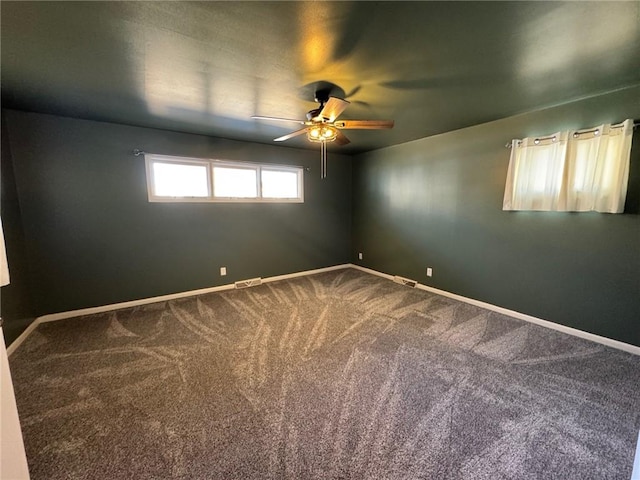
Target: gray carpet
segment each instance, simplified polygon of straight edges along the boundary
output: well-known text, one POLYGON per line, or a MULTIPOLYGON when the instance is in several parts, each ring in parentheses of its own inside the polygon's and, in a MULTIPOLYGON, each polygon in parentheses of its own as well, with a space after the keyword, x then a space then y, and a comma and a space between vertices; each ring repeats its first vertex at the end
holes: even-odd
POLYGON ((348 269, 233 291, 205 295, 40 325, 10 359, 32 479, 558 479, 629 479, 640 422, 640 357, 635 356, 354 270, 348 269))

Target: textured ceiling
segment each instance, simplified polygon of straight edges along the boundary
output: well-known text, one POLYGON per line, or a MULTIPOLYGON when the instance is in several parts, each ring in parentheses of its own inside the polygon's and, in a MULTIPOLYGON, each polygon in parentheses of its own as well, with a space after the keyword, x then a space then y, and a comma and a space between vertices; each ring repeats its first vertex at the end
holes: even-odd
MULTIPOLYGON (((346 132, 353 143, 338 149, 349 154, 396 144, 640 83, 640 2, 15 2, 1 1, 1 64, 3 107, 7 107, 267 143, 297 128, 295 124, 261 122, 248 118, 254 114, 302 119, 313 106, 313 90, 320 81, 335 85, 333 93, 351 102, 342 119, 395 119, 394 130, 346 132)), ((290 146, 316 148, 300 137, 285 143, 290 146)))

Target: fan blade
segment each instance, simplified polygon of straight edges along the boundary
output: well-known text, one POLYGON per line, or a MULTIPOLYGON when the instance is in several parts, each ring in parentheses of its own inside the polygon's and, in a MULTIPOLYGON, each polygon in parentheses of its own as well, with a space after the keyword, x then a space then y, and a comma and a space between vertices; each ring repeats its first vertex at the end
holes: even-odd
POLYGON ((319 115, 325 119, 330 123, 334 122, 338 117, 346 108, 350 103, 350 102, 331 96, 327 101, 319 115))
POLYGON ((351 142, 350 141, 341 131, 338 131, 337 134, 336 139, 334 140, 336 144, 341 145, 345 145, 351 142))
POLYGON ((306 122, 302 120, 275 117, 263 116, 251 116, 252 119, 265 120, 273 121, 290 122, 302 124, 305 124, 306 122))
POLYGON ((393 128, 394 124, 394 120, 344 120, 342 121, 336 121, 334 124, 335 127, 343 129, 388 129, 393 128))
POLYGON ((274 139, 274 141, 278 142, 287 140, 294 137, 304 134, 307 130, 307 127, 301 129, 288 134, 274 139))

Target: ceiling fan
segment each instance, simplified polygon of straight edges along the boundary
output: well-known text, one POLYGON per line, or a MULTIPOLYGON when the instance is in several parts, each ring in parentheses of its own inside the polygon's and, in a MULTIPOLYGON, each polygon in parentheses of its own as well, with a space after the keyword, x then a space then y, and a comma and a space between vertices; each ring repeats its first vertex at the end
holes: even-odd
POLYGON ((308 140, 315 143, 320 143, 321 149, 321 178, 326 178, 326 144, 331 141, 339 145, 345 145, 351 142, 340 130, 347 129, 389 129, 394 127, 394 120, 336 120, 351 102, 333 96, 329 96, 328 92, 317 91, 315 95, 315 101, 320 104, 318 108, 310 110, 306 115, 306 120, 302 120, 264 116, 254 116, 250 118, 262 120, 299 123, 305 127, 273 140, 278 142, 287 140, 305 134, 308 140))

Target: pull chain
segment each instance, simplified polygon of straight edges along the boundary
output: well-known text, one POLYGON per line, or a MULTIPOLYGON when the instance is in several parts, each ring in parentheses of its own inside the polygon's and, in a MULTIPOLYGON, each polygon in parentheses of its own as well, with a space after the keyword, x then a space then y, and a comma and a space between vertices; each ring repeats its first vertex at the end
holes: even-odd
POLYGON ((320 142, 321 148, 321 179, 322 179, 326 178, 327 174, 327 155, 326 142, 322 141, 324 142, 320 142))

